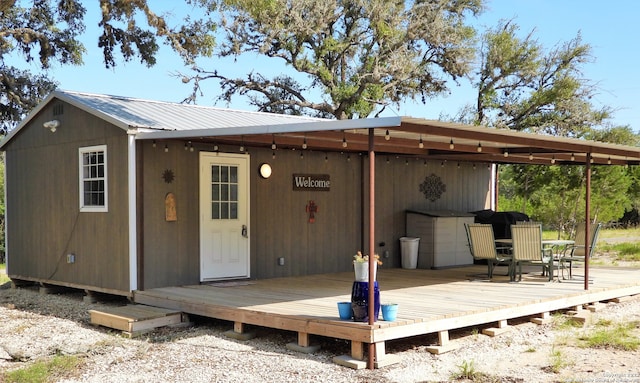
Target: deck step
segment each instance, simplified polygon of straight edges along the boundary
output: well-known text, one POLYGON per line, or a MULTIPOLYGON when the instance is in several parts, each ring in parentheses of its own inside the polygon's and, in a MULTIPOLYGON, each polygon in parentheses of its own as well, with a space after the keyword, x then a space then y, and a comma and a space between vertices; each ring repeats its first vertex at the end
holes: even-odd
POLYGON ((184 323, 184 318, 182 313, 178 311, 143 305, 127 305, 125 306, 105 308, 98 310, 89 310, 90 316, 90 320, 93 325, 98 325, 122 331, 126 335, 130 337, 134 337, 159 327, 180 325, 184 323))

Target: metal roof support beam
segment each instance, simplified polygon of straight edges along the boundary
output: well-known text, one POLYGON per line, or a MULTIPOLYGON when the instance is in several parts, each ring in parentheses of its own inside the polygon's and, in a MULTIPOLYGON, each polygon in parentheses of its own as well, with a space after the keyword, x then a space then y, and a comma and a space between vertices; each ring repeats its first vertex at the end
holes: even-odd
MULTIPOLYGON (((374 267, 376 267, 375 246, 375 170, 374 129, 370 127, 368 136, 369 168, 369 253, 369 276, 368 280, 369 285, 368 292, 368 325, 373 326, 376 318, 374 317, 375 311, 375 292, 374 267)), ((368 352, 368 361, 367 365, 368 369, 374 369, 375 343, 369 343, 368 352)))
POLYGON ((590 245, 591 235, 590 237, 591 228, 590 215, 591 185, 591 153, 587 153, 586 163, 585 170, 586 181, 585 200, 585 239, 584 241, 585 245, 584 254, 585 258, 584 267, 584 290, 588 290, 589 280, 589 271, 590 245))

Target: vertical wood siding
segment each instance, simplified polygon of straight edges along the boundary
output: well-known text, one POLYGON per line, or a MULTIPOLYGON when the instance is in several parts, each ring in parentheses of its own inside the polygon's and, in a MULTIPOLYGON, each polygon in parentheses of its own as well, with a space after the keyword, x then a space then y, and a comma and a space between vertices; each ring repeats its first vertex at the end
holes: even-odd
POLYGON ((7 225, 9 268, 8 274, 65 284, 93 286, 103 289, 129 292, 128 268, 127 185, 127 139, 126 132, 65 103, 63 115, 54 117, 60 121, 60 126, 54 134, 43 128, 43 123, 54 118, 51 106, 45 108, 32 120, 31 125, 21 130, 8 145, 6 154, 7 202, 7 225), (79 213, 79 192, 78 147, 107 144, 109 212, 105 213, 79 213), (71 253, 75 254, 75 263, 67 263, 66 256, 71 253))

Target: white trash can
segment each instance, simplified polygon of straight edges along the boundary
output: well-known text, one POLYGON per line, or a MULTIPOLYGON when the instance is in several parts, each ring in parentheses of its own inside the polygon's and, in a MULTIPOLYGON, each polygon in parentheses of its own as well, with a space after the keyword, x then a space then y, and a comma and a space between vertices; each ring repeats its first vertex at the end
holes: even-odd
POLYGON ((417 263, 419 244, 420 238, 414 237, 400 237, 401 253, 401 260, 402 268, 407 269, 414 269, 417 267, 417 263))

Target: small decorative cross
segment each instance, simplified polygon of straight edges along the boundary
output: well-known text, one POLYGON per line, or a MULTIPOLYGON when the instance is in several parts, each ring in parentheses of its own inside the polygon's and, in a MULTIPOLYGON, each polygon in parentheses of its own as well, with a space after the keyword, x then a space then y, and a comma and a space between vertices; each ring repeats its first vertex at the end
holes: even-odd
POLYGON ((318 211, 318 207, 313 200, 310 200, 307 206, 306 207, 306 211, 309 215, 309 223, 314 223, 315 221, 315 213, 319 212, 318 211))

